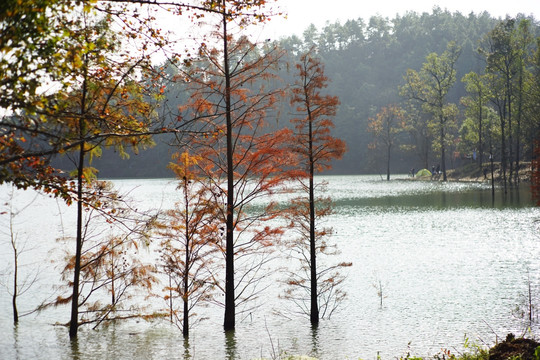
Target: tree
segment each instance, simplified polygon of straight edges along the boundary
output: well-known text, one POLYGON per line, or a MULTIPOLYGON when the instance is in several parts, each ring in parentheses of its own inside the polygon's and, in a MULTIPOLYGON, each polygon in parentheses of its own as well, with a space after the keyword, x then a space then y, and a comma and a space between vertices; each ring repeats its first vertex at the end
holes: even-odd
POLYGON ((218 221, 218 213, 212 198, 212 193, 196 168, 203 160, 200 156, 190 155, 187 151, 174 156, 176 162, 169 164, 179 181, 178 189, 182 192, 182 197, 176 204, 175 208, 165 212, 165 220, 158 224, 159 233, 163 238, 159 252, 163 263, 162 267, 168 276, 169 284, 164 288, 167 293, 165 298, 169 303, 169 310, 171 322, 178 322, 178 312, 174 310, 173 297, 180 297, 183 305, 181 327, 184 338, 189 338, 190 320, 194 307, 202 303, 212 301, 215 288, 220 285, 216 283, 216 270, 214 265, 223 233, 223 224, 218 221))
MULTIPOLYGON (((534 38, 531 32, 531 21, 527 19, 523 19, 519 22, 514 39, 518 54, 518 65, 517 82, 516 86, 517 90, 517 113, 516 120, 517 124, 516 135, 516 169, 514 182, 518 184, 519 180, 520 161, 523 136, 523 126, 526 119, 525 113, 526 103, 526 80, 530 75, 529 69, 534 55, 531 50, 534 43, 534 38)), ((532 143, 527 144, 532 148, 532 143)))
POLYGON ((532 150, 532 162, 531 166, 532 174, 531 178, 533 197, 537 205, 540 205, 540 141, 538 140, 540 137, 540 37, 536 38, 537 44, 537 48, 533 58, 533 69, 531 73, 531 77, 526 81, 529 96, 528 98, 526 110, 527 115, 531 117, 533 124, 530 131, 533 143, 532 150))
POLYGON ((461 99, 462 104, 466 107, 466 116, 467 116, 462 128, 466 127, 467 130, 462 139, 468 139, 470 136, 475 149, 478 149, 477 164, 481 167, 484 159, 486 124, 485 120, 487 113, 486 109, 488 98, 488 91, 485 76, 481 76, 474 72, 470 72, 463 77, 461 81, 465 83, 466 90, 470 95, 461 99))
MULTIPOLYGON (((294 108, 296 117, 291 120, 295 127, 292 142, 292 151, 298 156, 303 174, 299 176, 301 191, 307 195, 294 200, 290 210, 291 226, 300 232, 300 241, 292 244, 301 254, 302 269, 310 271, 305 278, 299 280, 293 279, 289 280, 290 285, 303 287, 309 291, 309 310, 310 320, 313 325, 317 325, 320 317, 319 299, 333 293, 334 287, 340 284, 337 275, 329 271, 351 264, 345 263, 322 270, 317 266, 317 253, 324 254, 327 247, 323 237, 329 234, 329 230, 317 229, 318 219, 329 214, 330 206, 316 203, 314 174, 331 168, 331 160, 341 158, 346 150, 346 144, 341 140, 331 136, 330 131, 333 126, 331 117, 335 116, 339 102, 338 97, 322 94, 321 90, 327 86, 328 79, 324 74, 324 68, 320 60, 314 56, 313 48, 308 52, 302 55, 296 66, 297 78, 292 88, 291 104, 294 108), (305 284, 305 280, 309 282, 309 286, 305 284), (310 248, 308 252, 304 247, 310 248)), ((325 301, 325 306, 330 302, 325 301)))
POLYGON ((121 51, 119 41, 110 30, 109 24, 110 18, 95 21, 89 13, 84 12, 75 20, 75 25, 65 46, 67 61, 65 65, 65 73, 70 81, 64 83, 67 92, 62 93, 56 106, 62 109, 61 118, 67 127, 60 138, 63 144, 78 143, 74 149, 76 153, 73 159, 76 171, 77 229, 72 302, 72 312, 70 326, 70 337, 76 337, 78 325, 78 298, 83 240, 83 207, 93 205, 85 199, 85 182, 94 178, 93 169, 87 166, 86 162, 101 153, 101 146, 113 147, 123 154, 125 145, 132 146, 136 151, 139 146, 147 146, 153 144, 150 135, 155 113, 151 102, 144 96, 146 92, 145 84, 136 79, 136 69, 145 72, 145 58, 134 62, 126 49, 121 51))
MULTIPOLYGON (((144 300, 150 296, 152 287, 157 281, 155 276, 156 270, 154 265, 142 262, 140 254, 140 246, 148 246, 150 230, 154 223, 155 217, 150 214, 137 213, 126 197, 118 194, 113 188, 111 183, 94 180, 84 186, 92 189, 88 192, 93 194, 94 206, 87 208, 84 214, 82 230, 80 248, 80 256, 64 246, 64 264, 61 272, 65 291, 52 302, 41 304, 40 310, 53 306, 76 303, 77 313, 76 329, 83 325, 94 324, 94 328, 105 322, 123 319, 146 317, 144 300), (79 266, 78 278, 71 277, 79 266), (75 280, 78 288, 73 290, 75 280)), ((73 237, 59 238, 59 241, 71 241, 73 237)), ((71 331, 73 327, 71 319, 68 325, 71 331)))
POLYGON ((534 149, 534 155, 532 161, 532 167, 531 165, 532 170, 531 183, 532 195, 535 202, 537 206, 540 206, 540 145, 537 140, 537 143, 534 149))
POLYGON ((235 10, 225 1, 215 6, 221 13, 220 29, 213 34, 220 40, 220 48, 214 48, 203 43, 199 50, 199 60, 193 61, 180 78, 189 80, 190 99, 184 110, 189 113, 183 118, 199 120, 196 130, 202 134, 189 142, 204 160, 205 167, 200 170, 209 178, 221 219, 225 225, 225 243, 222 249, 225 260, 225 305, 224 330, 235 329, 236 306, 256 295, 247 291, 247 287, 258 282, 258 272, 268 259, 265 255, 282 230, 262 224, 266 220, 277 217, 277 208, 273 202, 260 212, 248 213, 250 202, 261 197, 270 195, 287 180, 286 167, 292 162, 285 146, 289 131, 285 129, 270 133, 264 131, 268 114, 282 95, 282 90, 269 90, 269 85, 276 80, 275 72, 281 52, 267 44, 261 50, 244 35, 236 39, 229 32, 229 26, 234 24, 235 10), (264 257, 258 261, 250 260, 250 256, 256 254, 264 257), (237 265, 242 260, 247 267, 243 269, 237 265), (239 282, 234 276, 239 273, 239 282))
POLYGON ((7 270, 7 274, 11 275, 12 279, 2 283, 6 288, 7 292, 11 295, 12 301, 13 320, 16 325, 19 321, 20 317, 31 313, 34 311, 28 311, 21 314, 17 305, 18 298, 28 291, 36 282, 39 273, 39 269, 29 272, 23 277, 21 271, 23 265, 21 261, 22 254, 29 251, 26 247, 26 242, 21 243, 17 229, 16 219, 22 212, 33 204, 35 198, 25 205, 19 208, 15 207, 15 188, 13 185, 4 204, 7 210, 0 212, 0 215, 6 215, 8 218, 6 227, 7 231, 2 233, 8 237, 13 257, 13 262, 7 270))
POLYGON ((421 163, 423 168, 429 168, 429 156, 432 150, 433 135, 430 130, 429 123, 429 116, 422 112, 414 102, 408 101, 404 111, 404 121, 405 129, 409 134, 412 144, 403 144, 399 147, 406 151, 414 151, 417 155, 421 163))
POLYGON ((390 166, 391 152, 397 140, 397 137, 405 128, 403 111, 395 105, 390 105, 382 108, 375 118, 370 118, 368 124, 368 130, 372 133, 375 138, 373 143, 373 147, 378 150, 381 146, 386 152, 386 159, 387 181, 390 181, 390 166))
POLYGON ((40 114, 47 99, 45 93, 51 86, 51 81, 62 78, 62 68, 61 63, 64 59, 57 52, 59 42, 66 38, 62 24, 66 20, 65 14, 73 9, 73 3, 66 1, 47 0, 31 1, 5 0, 0 6, 0 31, 2 35, 0 42, 0 117, 0 183, 10 182, 19 188, 35 187, 51 191, 55 188, 67 192, 63 178, 50 166, 48 157, 54 146, 54 137, 50 136, 53 124, 44 124, 45 120, 40 114))
POLYGON ((524 80, 526 76, 526 65, 530 56, 530 45, 532 41, 528 23, 525 19, 519 24, 516 30, 516 19, 507 18, 496 25, 482 40, 479 53, 485 57, 486 63, 486 72, 490 77, 491 101, 498 111, 501 130, 501 163, 505 192, 507 191, 507 179, 512 183, 515 175, 517 180, 520 149, 521 126, 524 98, 524 80), (509 173, 507 178, 507 167, 509 167, 509 173))
POLYGON ((409 69, 404 77, 405 83, 400 90, 402 95, 409 99, 415 100, 421 103, 423 111, 433 116, 432 123, 438 138, 438 143, 441 153, 441 169, 443 173, 443 180, 447 182, 446 165, 446 155, 447 131, 453 120, 456 117, 457 109, 456 105, 447 102, 447 97, 456 80, 456 71, 455 66, 460 54, 460 47, 454 42, 449 42, 446 51, 439 56, 435 53, 431 53, 426 57, 426 61, 419 72, 409 69))

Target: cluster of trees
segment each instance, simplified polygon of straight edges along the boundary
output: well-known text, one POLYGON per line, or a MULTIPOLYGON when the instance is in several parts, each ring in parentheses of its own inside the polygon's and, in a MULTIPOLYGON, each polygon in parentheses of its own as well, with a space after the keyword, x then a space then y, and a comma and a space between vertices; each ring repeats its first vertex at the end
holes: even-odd
MULTIPOLYGON (((389 147, 394 158, 393 164, 396 172, 406 172, 412 167, 430 169, 433 164, 440 164, 444 174, 449 160, 453 162, 459 152, 463 156, 472 156, 476 149, 478 162, 486 159, 489 137, 484 133, 479 141, 474 140, 471 118, 473 92, 470 72, 499 79, 500 89, 503 69, 496 70, 506 61, 507 80, 505 94, 486 95, 485 106, 499 113, 496 97, 506 102, 500 106, 502 117, 512 117, 514 121, 505 119, 505 140, 500 139, 500 131, 493 133, 492 150, 497 161, 508 162, 508 167, 524 158, 531 160, 531 139, 535 137, 538 124, 534 109, 538 103, 533 89, 538 82, 535 60, 539 30, 538 22, 532 17, 520 16, 503 20, 492 18, 488 13, 463 15, 434 8, 431 14, 408 13, 393 19, 373 17, 366 22, 361 19, 327 25, 319 32, 313 25, 303 33, 303 39, 294 36, 283 40, 283 46, 294 51, 300 51, 310 44, 317 44, 328 67, 328 75, 333 78, 332 91, 340 97, 342 105, 336 117, 336 134, 350 143, 350 152, 334 169, 342 172, 361 173, 385 172, 387 165, 389 147), (389 132, 383 119, 392 122, 394 130, 389 132), (517 118, 529 125, 517 126, 517 118), (507 151, 506 159, 502 159, 502 153, 507 151), (504 142, 513 144, 502 148, 504 142)), ((485 110, 482 114, 485 123, 489 112, 485 110)))
MULTIPOLYGON (((78 208, 73 251, 68 253, 62 275, 68 288, 56 300, 41 307, 71 303, 70 336, 76 338, 79 325, 154 314, 128 304, 130 296, 150 296, 156 283, 164 283, 165 316, 180 326, 187 338, 193 308, 203 302, 219 302, 224 308, 224 329, 235 329, 237 307, 259 295, 258 284, 277 244, 283 244, 288 256, 297 260, 298 268, 287 273, 285 296, 298 304, 314 325, 333 312, 344 295, 342 270, 352 264, 319 261, 338 251, 328 239, 332 231, 320 221, 332 211, 330 200, 322 196, 324 185, 315 181, 315 174, 329 170, 332 161, 345 157, 345 140, 350 140, 350 156, 338 165, 338 171, 359 172, 368 169, 368 148, 384 158, 389 180, 392 154, 401 149, 398 160, 428 167, 430 162, 440 162, 445 180, 448 159, 457 153, 475 153, 479 166, 487 159, 500 160, 504 184, 518 180, 520 163, 538 153, 535 147, 540 113, 540 55, 537 24, 530 18, 495 20, 487 14, 464 16, 435 9, 431 15, 411 13, 391 20, 379 17, 327 25, 320 33, 311 25, 300 38, 293 36, 274 43, 254 44, 245 33, 246 29, 267 20, 272 11, 269 0, 202 0, 191 4, 137 0, 109 2, 50 0, 7 0, 0 8, 0 84, 0 183, 42 191, 78 208), (114 153, 126 158, 160 142, 160 162, 147 158, 153 165, 168 164, 179 181, 179 198, 175 208, 159 214, 142 213, 105 183, 96 180, 97 167, 103 169, 114 153), (161 10, 192 21, 204 21, 209 31, 191 51, 179 50, 152 14, 161 10), (297 195, 287 207, 270 201, 263 207, 253 205, 255 199, 270 199, 276 191, 284 191, 289 185, 297 195), (158 247, 158 260, 153 263, 141 261, 140 246, 158 247), (158 67, 150 60, 157 51, 168 56, 165 63, 158 67), (224 301, 212 295, 221 290, 224 301), (279 121, 283 114, 291 121, 279 121)), ((18 286, 14 283, 13 300, 15 313, 18 286)), ((19 255, 16 242, 12 240, 15 260, 19 255)))
POLYGON ((404 77, 405 84, 400 87, 400 93, 407 101, 401 108, 383 108, 377 116, 370 119, 369 125, 379 144, 384 144, 387 150, 386 157, 389 164, 390 146, 397 142, 401 132, 412 134, 415 141, 413 145, 420 157, 422 167, 428 168, 429 149, 438 150, 443 179, 447 180, 446 169, 447 152, 452 151, 452 160, 459 153, 472 154, 472 158, 481 168, 486 160, 490 160, 491 180, 494 178, 494 158, 500 163, 500 172, 505 191, 508 183, 519 183, 520 161, 532 159, 539 128, 538 110, 539 98, 538 85, 540 81, 538 77, 539 38, 535 39, 531 31, 531 21, 527 19, 519 20, 507 19, 500 22, 479 41, 478 55, 483 57, 485 67, 479 72, 470 71, 460 79, 465 85, 466 95, 459 100, 463 108, 463 116, 457 103, 450 101, 450 92, 458 79, 456 65, 462 50, 454 41, 449 42, 443 54, 430 53, 419 71, 409 69, 404 77))
MULTIPOLYGON (((412 167, 418 168, 441 164, 440 132, 431 126, 428 134, 421 134, 426 130, 421 127, 435 115, 424 110, 417 100, 415 108, 406 100, 410 98, 403 91, 409 68, 420 73, 430 54, 436 54, 439 59, 445 52, 449 43, 454 42, 459 54, 453 66, 455 80, 449 88, 446 97, 447 104, 455 104, 455 121, 450 121, 447 134, 458 140, 455 145, 445 150, 447 168, 455 166, 454 157, 456 152, 471 157, 475 148, 480 150, 462 130, 470 117, 467 102, 460 99, 470 96, 466 82, 461 81, 470 71, 481 75, 487 73, 489 40, 501 23, 512 23, 514 36, 518 36, 521 20, 527 23, 528 40, 526 71, 535 75, 535 67, 532 55, 537 47, 535 39, 540 35, 538 21, 532 17, 519 16, 515 19, 495 19, 487 13, 465 15, 435 8, 431 13, 420 13, 411 12, 391 19, 377 16, 367 19, 352 19, 344 23, 329 23, 321 29, 311 26, 306 29, 301 36, 294 35, 279 40, 279 46, 293 56, 298 56, 315 46, 321 59, 326 64, 325 73, 332 81, 328 88, 329 93, 337 95, 341 102, 335 117, 335 136, 344 140, 349 146, 349 150, 342 159, 334 164, 333 172, 353 174, 385 172, 385 145, 380 144, 377 148, 370 123, 384 107, 394 105, 406 110, 407 118, 406 131, 400 133, 392 150, 391 164, 394 172, 405 173, 412 167)), ((169 157, 166 144, 158 144, 155 148, 120 164, 100 159, 96 164, 104 176, 129 176, 133 177, 170 176, 166 171, 156 168, 156 164, 164 165, 169 157)), ((278 73, 285 83, 291 84, 295 81, 289 67, 281 66, 278 73)), ((531 128, 523 126, 521 131, 527 139, 536 136, 531 128)), ((177 93, 165 94, 169 102, 174 103, 180 101, 177 93)), ((281 104, 280 114, 288 114, 294 111, 286 104, 281 104)), ((531 152, 522 148, 519 155, 529 160, 531 152)), ((517 107, 513 105, 512 117, 517 117, 517 107)), ((513 82, 519 82, 518 75, 513 75, 513 82)), ((488 145, 484 143, 483 150, 487 155, 488 145)), ((516 37, 512 46, 520 46, 516 37)), ((518 131, 513 120, 512 131, 518 131)), ((500 148, 501 141, 492 141, 500 148)), ((522 114, 523 118, 531 119, 528 115, 522 114)), ((494 149, 494 153, 500 153, 501 149, 494 149)))
MULTIPOLYGON (((166 315, 189 335, 189 320, 193 307, 202 302, 218 302, 213 291, 221 290, 224 295, 224 330, 235 329, 237 306, 255 297, 262 270, 285 231, 297 231, 298 239, 285 241, 288 249, 300 255, 297 262, 305 275, 288 279, 286 296, 298 303, 315 326, 321 317, 330 315, 344 295, 340 270, 351 263, 317 266, 317 259, 332 248, 327 239, 330 230, 320 228, 320 219, 331 211, 329 200, 318 201, 320 191, 313 175, 329 168, 331 160, 343 157, 346 143, 330 134, 339 98, 322 94, 328 83, 320 59, 312 48, 297 58, 292 88, 278 85, 278 73, 284 53, 276 44, 255 45, 241 31, 268 18, 267 0, 228 1, 202 1, 191 4, 153 1, 91 2, 56 0, 10 0, 0 8, 0 25, 2 31, 0 69, 2 75, 0 139, 0 181, 22 189, 32 188, 63 199, 67 205, 75 204, 77 209, 75 234, 62 239, 74 242, 75 251, 68 250, 62 275, 67 291, 39 309, 71 303, 69 335, 75 339, 80 325, 127 318, 158 315, 130 303, 130 297, 152 296, 155 284, 165 281, 166 315), (181 194, 175 208, 158 214, 142 213, 127 199, 96 178, 97 170, 90 165, 108 149, 124 157, 154 144, 160 137, 171 143, 174 154, 170 168, 177 177, 181 194), (213 31, 202 38, 194 54, 181 58, 152 15, 152 10, 164 8, 175 15, 211 23, 213 31), (285 98, 295 110, 291 128, 274 129, 267 125, 285 98), (285 191, 289 186, 299 194, 288 207, 270 201, 261 209, 251 205, 254 199, 269 198, 276 190, 285 191), (142 245, 158 249, 157 262, 143 261, 139 249, 142 245), (170 58, 165 66, 152 65, 151 54, 160 50, 170 58), (181 312, 175 307, 176 298, 182 302, 181 312), (176 93, 178 101, 171 103, 168 97, 176 93), (56 159, 62 158, 63 167, 56 166, 56 159)), ((12 299, 16 311, 16 293, 12 299)))

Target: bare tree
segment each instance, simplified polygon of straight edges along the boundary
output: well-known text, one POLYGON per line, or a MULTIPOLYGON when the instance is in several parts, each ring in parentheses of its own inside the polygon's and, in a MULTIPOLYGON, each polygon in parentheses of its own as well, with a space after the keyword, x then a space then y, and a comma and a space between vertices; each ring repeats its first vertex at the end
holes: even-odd
MULTIPOLYGON (((78 298, 73 298, 73 273, 76 268, 76 256, 65 247, 64 262, 61 273, 66 292, 57 297, 54 301, 42 304, 40 310, 53 306, 57 306, 76 302, 79 317, 75 327, 87 324, 93 324, 95 328, 103 322, 140 317, 148 317, 144 300, 152 295, 151 290, 157 280, 155 276, 156 269, 154 265, 143 261, 141 254, 141 247, 146 247, 149 243, 150 229, 154 226, 155 216, 135 211, 126 197, 118 194, 112 187, 111 183, 100 181, 93 181, 87 186, 86 193, 94 196, 85 195, 95 205, 87 210, 83 219, 80 248, 80 269, 78 286, 76 293, 78 298)), ((70 238, 62 238, 58 241, 70 241, 70 238)), ((70 321, 69 326, 73 327, 70 321)))
POLYGON ((26 247, 28 241, 20 239, 16 224, 16 219, 20 216, 22 212, 33 204, 36 198, 19 208, 15 208, 15 186, 12 185, 4 204, 6 210, 0 212, 0 215, 7 215, 7 231, 1 231, 9 239, 9 243, 12 251, 12 261, 14 262, 6 267, 6 275, 11 277, 11 281, 8 280, 2 283, 12 298, 12 304, 13 320, 16 325, 20 316, 28 315, 34 311, 32 310, 20 314, 17 303, 18 297, 26 293, 37 281, 39 272, 39 268, 34 268, 34 270, 27 272, 24 276, 21 276, 21 268, 32 264, 27 264, 23 265, 21 260, 24 253, 31 250, 26 247))

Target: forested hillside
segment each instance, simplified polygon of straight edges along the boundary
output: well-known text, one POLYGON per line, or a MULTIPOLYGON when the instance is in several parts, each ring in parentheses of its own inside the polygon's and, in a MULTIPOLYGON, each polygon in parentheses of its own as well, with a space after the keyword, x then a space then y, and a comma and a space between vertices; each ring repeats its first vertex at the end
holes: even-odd
MULTIPOLYGON (((374 134, 368 130, 369 119, 375 117, 383 107, 394 104, 402 106, 408 117, 421 116, 422 111, 418 106, 412 111, 407 103, 407 97, 400 93, 408 69, 420 71, 428 55, 432 53, 440 55, 446 50, 449 42, 454 41, 460 50, 455 67, 455 80, 448 93, 447 102, 455 105, 458 111, 452 124, 448 129, 450 147, 447 152, 447 168, 455 166, 463 156, 469 156, 479 146, 469 139, 469 148, 463 146, 472 135, 464 133, 463 124, 470 113, 461 99, 467 96, 466 85, 461 79, 470 72, 485 74, 488 60, 487 47, 490 42, 490 33, 503 19, 495 19, 487 13, 463 15, 435 8, 431 13, 411 13, 391 19, 374 16, 368 20, 352 19, 344 23, 328 23, 324 28, 318 29, 313 25, 305 30, 302 37, 293 36, 279 40, 280 44, 287 52, 289 61, 294 62, 295 57, 315 46, 325 66, 325 73, 331 81, 326 92, 339 97, 341 103, 335 121, 334 135, 347 143, 348 151, 342 160, 335 163, 333 171, 337 173, 356 174, 385 172, 381 147, 374 145, 374 134), (454 158, 457 153, 461 154, 459 159, 454 158)), ((100 169, 100 177, 156 177, 173 175, 165 168, 173 151, 168 146, 171 139, 155 138, 156 146, 126 160, 105 156, 93 164, 100 169)), ((406 172, 411 168, 417 168, 441 162, 437 140, 432 134, 426 136, 430 143, 425 152, 429 159, 421 160, 419 145, 413 131, 405 126, 398 134, 392 150, 392 169, 393 173, 406 172)), ((528 41, 525 45, 528 64, 532 64, 536 45, 534 39, 540 35, 540 28, 537 19, 529 19, 528 41)), ((182 92, 180 84, 175 89, 167 91, 169 108, 182 105, 182 92)), ((288 126, 291 111, 286 98, 277 117, 277 126, 288 126)), ((290 67, 284 64, 280 69, 284 85, 291 83, 292 72, 290 67)), ((505 19, 512 22, 512 30, 517 34, 521 19, 505 19)), ((530 155, 531 148, 521 146, 525 156, 530 155)), ((426 131, 434 132, 433 126, 426 131)))

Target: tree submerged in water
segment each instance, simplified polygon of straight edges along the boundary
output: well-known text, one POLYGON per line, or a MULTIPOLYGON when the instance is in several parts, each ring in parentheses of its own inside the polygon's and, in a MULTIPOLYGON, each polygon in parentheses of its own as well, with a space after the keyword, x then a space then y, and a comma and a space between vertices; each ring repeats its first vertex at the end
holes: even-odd
POLYGON ((173 156, 176 161, 170 165, 179 181, 177 188, 181 191, 181 197, 176 203, 174 208, 164 212, 162 221, 158 222, 158 233, 162 238, 158 252, 162 263, 161 267, 167 276, 168 282, 164 289, 165 294, 164 299, 168 304, 169 320, 181 328, 184 338, 188 338, 191 324, 190 318, 196 316, 193 311, 196 306, 205 304, 214 300, 214 292, 219 285, 216 279, 216 273, 219 269, 216 264, 219 257, 221 239, 223 235, 224 224, 219 220, 218 210, 206 178, 201 176, 201 170, 196 166, 201 166, 202 158, 195 155, 190 155, 187 151, 173 156), (178 311, 175 305, 175 298, 181 298, 182 310, 178 311))
MULTIPOLYGON (((124 319, 152 317, 144 305, 147 298, 152 294, 151 290, 157 281, 155 265, 142 262, 141 247, 146 247, 149 243, 150 230, 154 225, 155 217, 135 211, 128 201, 114 190, 111 183, 100 181, 93 181, 84 188, 92 197, 86 195, 87 200, 93 199, 93 206, 85 210, 82 227, 79 264, 75 256, 67 247, 61 261, 65 261, 61 272, 64 285, 59 289, 64 291, 54 301, 42 304, 39 310, 75 302, 78 310, 77 324, 68 326, 78 328, 82 325, 91 325, 95 328, 103 323, 124 319), (80 268, 76 299, 69 292, 74 286, 73 273, 78 265, 80 268)), ((59 238, 60 242, 71 241, 73 238, 59 238)))
POLYGON ((341 286, 345 278, 338 270, 353 265, 345 261, 334 265, 317 264, 319 255, 337 255, 337 248, 329 244, 326 238, 331 235, 332 230, 321 226, 322 219, 332 213, 332 199, 316 196, 315 192, 324 192, 325 183, 316 184, 314 175, 330 168, 330 161, 341 158, 346 150, 346 145, 342 140, 332 137, 330 131, 333 126, 331 117, 335 116, 339 102, 338 97, 321 94, 321 90, 327 86, 328 80, 324 73, 324 68, 312 49, 300 57, 300 61, 296 64, 297 78, 292 90, 291 105, 295 106, 295 117, 291 121, 295 126, 292 144, 292 150, 297 156, 302 173, 297 176, 299 190, 302 195, 292 200, 286 216, 289 222, 289 228, 297 234, 296 238, 286 242, 291 257, 299 261, 300 265, 299 271, 289 272, 285 297, 296 303, 304 314, 309 315, 312 324, 317 325, 321 317, 329 317, 346 295, 341 286))

